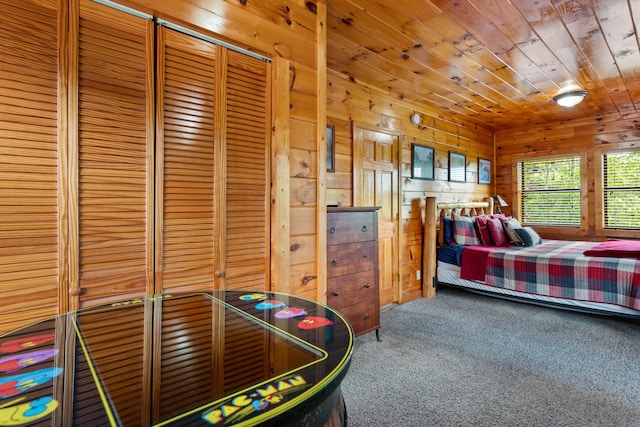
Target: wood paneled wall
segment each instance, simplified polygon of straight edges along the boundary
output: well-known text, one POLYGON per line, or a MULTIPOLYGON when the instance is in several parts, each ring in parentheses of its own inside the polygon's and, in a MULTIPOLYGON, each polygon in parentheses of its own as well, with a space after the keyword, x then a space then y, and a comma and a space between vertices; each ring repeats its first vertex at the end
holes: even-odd
MULTIPOLYGON (((640 115, 629 114, 587 118, 571 121, 550 123, 542 126, 535 126, 497 132, 495 136, 496 150, 496 193, 504 196, 510 206, 503 209, 505 213, 518 215, 514 207, 516 202, 516 185, 515 166, 518 161, 534 157, 554 156, 566 154, 582 154, 586 160, 587 164, 584 174, 587 181, 587 191, 586 210, 586 226, 582 229, 562 227, 551 228, 535 227, 543 238, 590 240, 603 240, 607 237, 597 231, 597 222, 602 220, 597 213, 596 189, 603 176, 597 161, 604 150, 635 148, 640 145, 640 115)), ((640 232, 626 231, 620 237, 640 238, 640 232)))
POLYGON ((341 75, 328 71, 327 106, 328 124, 336 126, 335 172, 327 173, 327 203, 353 207, 353 186, 352 182, 353 160, 352 121, 369 125, 373 128, 401 134, 400 175, 401 206, 399 214, 400 234, 400 277, 399 302, 407 302, 422 295, 421 282, 416 273, 422 270, 422 227, 426 196, 436 196, 441 201, 479 201, 493 193, 493 185, 477 185, 477 172, 478 158, 493 159, 493 141, 491 131, 461 123, 441 115, 423 111, 384 92, 347 80, 341 75), (435 179, 431 181, 411 179, 411 146, 414 142, 435 148, 435 179), (466 155, 467 171, 465 183, 448 182, 448 151, 455 151, 466 155), (422 125, 416 126, 411 124, 409 118, 415 110, 421 115, 422 125))

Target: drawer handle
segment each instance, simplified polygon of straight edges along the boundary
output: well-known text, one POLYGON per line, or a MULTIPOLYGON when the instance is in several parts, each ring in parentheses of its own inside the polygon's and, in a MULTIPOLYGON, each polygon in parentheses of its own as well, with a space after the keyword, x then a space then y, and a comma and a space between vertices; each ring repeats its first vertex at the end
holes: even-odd
POLYGON ((337 297, 338 295, 339 297, 339 292, 338 291, 334 291, 333 294, 333 295, 337 297))
POLYGON ((364 320, 368 320, 370 318, 369 314, 365 314, 364 316, 364 320))
POLYGON ((368 230, 367 226, 365 224, 362 228, 362 232, 367 232, 368 230))
POLYGON ((368 282, 367 285, 366 283, 364 287, 368 289, 369 287, 370 289, 370 285, 368 282))
POLYGON ((339 266, 338 265, 338 262, 335 260, 332 261, 332 266, 335 267, 339 266))
POLYGON ((329 231, 331 233, 335 233, 336 231, 336 227, 334 226, 335 227, 331 227, 329 231))

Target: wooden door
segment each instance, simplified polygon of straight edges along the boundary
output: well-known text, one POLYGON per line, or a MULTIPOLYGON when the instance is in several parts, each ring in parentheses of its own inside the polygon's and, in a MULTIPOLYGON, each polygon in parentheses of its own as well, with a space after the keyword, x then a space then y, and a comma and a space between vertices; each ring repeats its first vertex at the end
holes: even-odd
POLYGON ((399 278, 398 207, 398 194, 399 190, 398 175, 398 164, 399 136, 378 130, 367 129, 354 123, 354 205, 359 206, 380 206, 378 213, 379 265, 379 276, 380 302, 381 306, 397 302, 399 298, 399 278))
POLYGON ((156 213, 158 227, 156 245, 156 293, 214 289, 214 265, 216 258, 214 251, 214 200, 217 195, 214 190, 215 164, 215 144, 220 142, 215 137, 215 114, 218 109, 215 102, 217 55, 217 48, 213 44, 159 25, 157 32, 158 37, 157 96, 157 118, 158 128, 156 150, 157 155, 156 194, 159 208, 156 213))
MULTIPOLYGON (((70 139, 72 166, 77 163, 77 181, 69 185, 77 190, 72 193, 70 214, 71 224, 79 224, 70 233, 71 248, 70 291, 72 296, 80 294, 79 303, 83 306, 109 299, 142 296, 153 292, 153 144, 152 45, 153 25, 146 19, 87 0, 81 0, 77 11, 72 14, 80 16, 76 27, 72 32, 77 35, 77 51, 71 57, 71 70, 77 68, 77 81, 71 85, 77 96, 77 118, 72 117, 70 139)), ((72 298, 71 309, 76 304, 72 298)))
POLYGON ((271 129, 270 94, 270 63, 229 50, 224 61, 225 65, 222 81, 224 88, 224 128, 223 132, 224 172, 219 174, 220 183, 224 196, 220 215, 223 219, 223 228, 220 234, 224 236, 220 266, 215 273, 220 276, 222 289, 269 289, 270 277, 270 168, 270 133, 271 129))

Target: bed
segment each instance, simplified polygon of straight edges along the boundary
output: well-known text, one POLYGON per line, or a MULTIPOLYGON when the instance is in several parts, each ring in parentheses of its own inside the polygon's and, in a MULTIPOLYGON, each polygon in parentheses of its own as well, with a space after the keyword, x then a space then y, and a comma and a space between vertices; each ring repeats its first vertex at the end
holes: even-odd
POLYGON ((541 239, 531 227, 523 227, 511 218, 494 214, 492 201, 464 203, 437 203, 435 197, 427 197, 425 210, 424 253, 425 280, 423 287, 425 297, 434 296, 437 285, 452 286, 504 298, 543 305, 586 312, 640 318, 640 242, 624 241, 591 242, 541 239), (497 224, 501 224, 507 241, 503 241, 497 224))

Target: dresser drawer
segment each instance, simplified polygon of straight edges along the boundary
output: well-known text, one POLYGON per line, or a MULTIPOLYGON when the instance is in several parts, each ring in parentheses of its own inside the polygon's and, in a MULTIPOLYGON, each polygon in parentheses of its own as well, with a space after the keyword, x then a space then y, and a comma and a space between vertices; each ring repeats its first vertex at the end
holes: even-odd
POLYGON ((346 307, 343 310, 337 309, 350 323, 356 335, 359 335, 372 330, 376 329, 380 327, 380 313, 378 305, 364 305, 357 305, 346 307))
POLYGON ((339 212, 331 212, 327 214, 327 244, 332 245, 353 242, 371 241, 377 239, 377 224, 373 223, 377 216, 370 212, 352 212, 347 214, 339 212))
POLYGON ((327 277, 331 278, 374 269, 377 262, 377 242, 372 241, 370 242, 351 243, 329 246, 327 249, 327 277))
POLYGON ((375 279, 375 270, 371 270, 339 277, 333 278, 327 280, 327 305, 337 309, 357 304, 373 305, 378 296, 378 288, 375 279))

